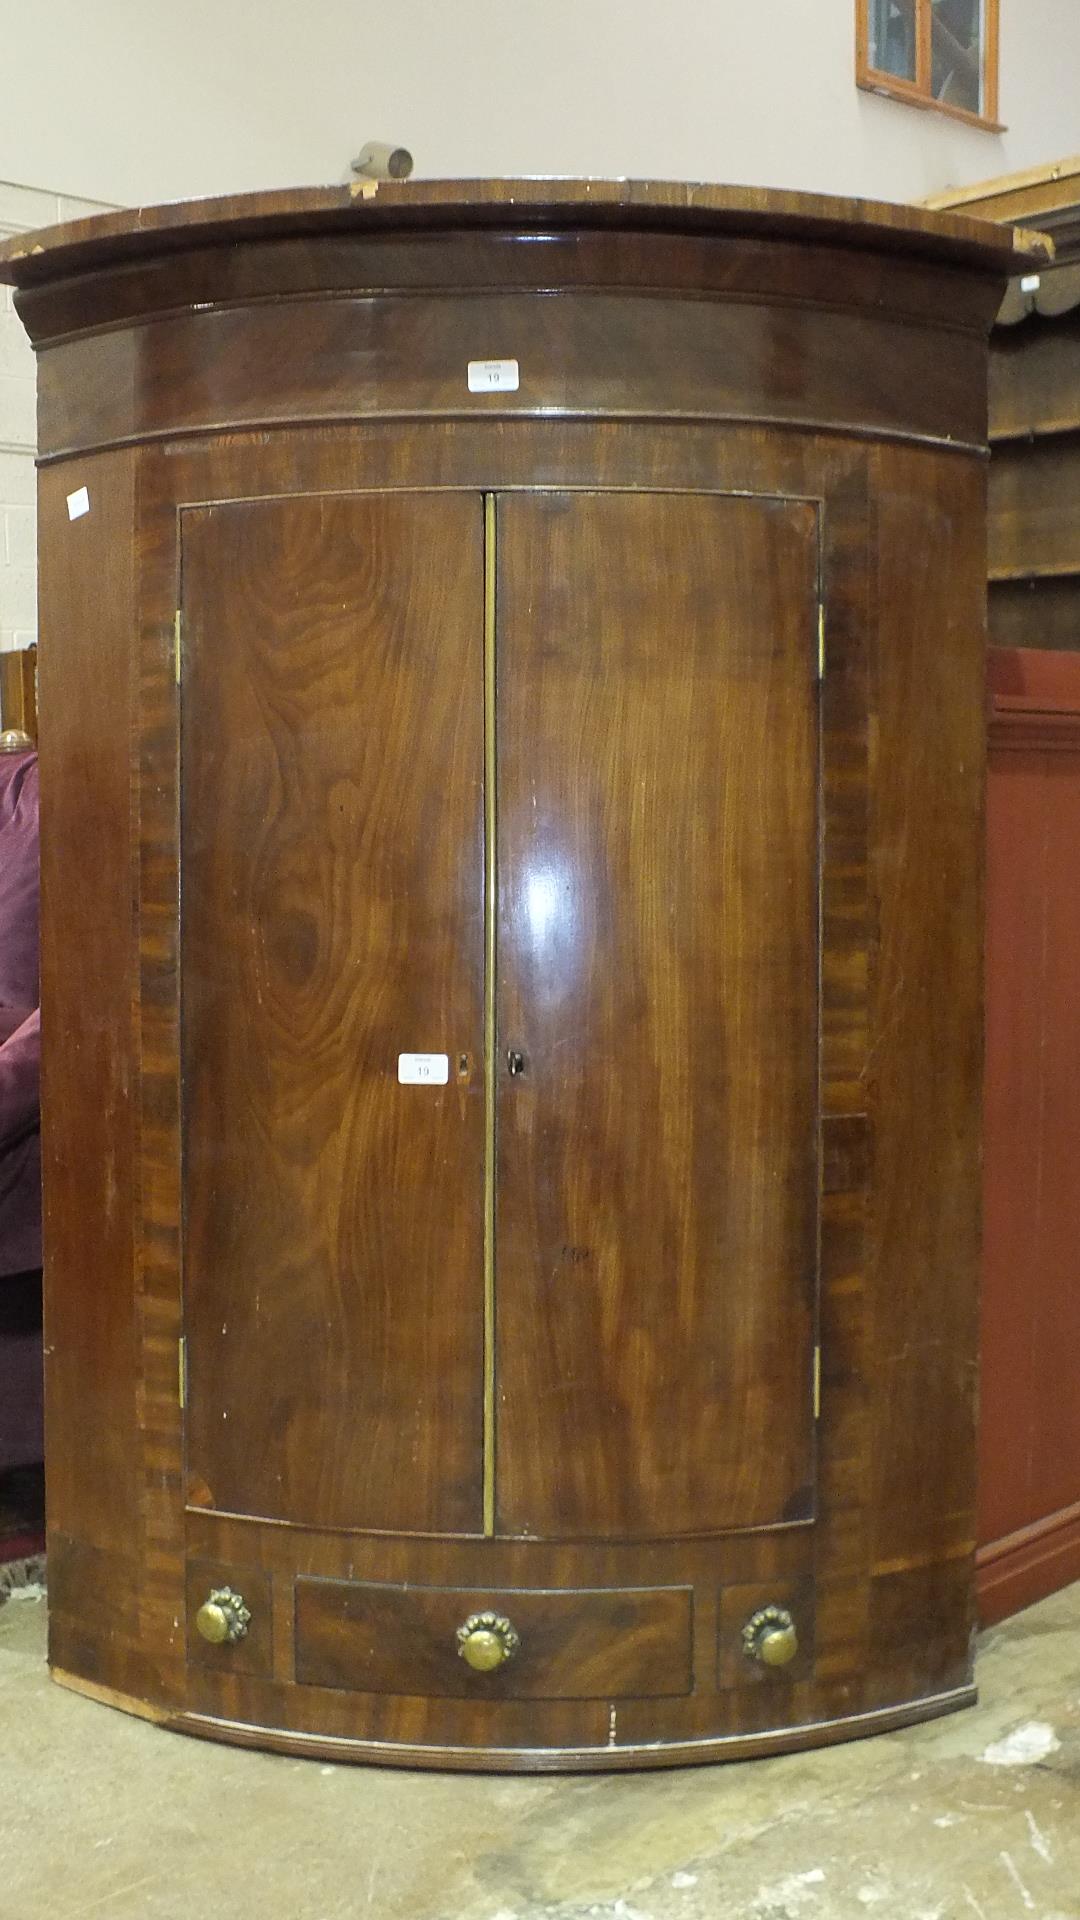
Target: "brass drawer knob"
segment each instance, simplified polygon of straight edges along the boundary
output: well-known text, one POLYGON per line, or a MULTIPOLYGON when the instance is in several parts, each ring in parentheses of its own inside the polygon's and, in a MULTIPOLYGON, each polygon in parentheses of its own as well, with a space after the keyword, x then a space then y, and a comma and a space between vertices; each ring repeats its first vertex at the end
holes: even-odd
POLYGON ((519 1636, 508 1619, 491 1611, 472 1615, 457 1629, 458 1653, 470 1667, 479 1672, 491 1672, 515 1656, 520 1644, 519 1636))
POLYGON ((798 1636, 793 1618, 786 1609, 775 1606, 767 1606, 754 1614, 743 1628, 744 1648, 748 1656, 771 1668, 783 1667, 794 1659, 798 1651, 798 1636))
POLYGON ((226 1587, 212 1590, 207 1600, 198 1610, 195 1621, 196 1629, 204 1640, 215 1645, 235 1643, 246 1634, 251 1614, 241 1595, 226 1587))

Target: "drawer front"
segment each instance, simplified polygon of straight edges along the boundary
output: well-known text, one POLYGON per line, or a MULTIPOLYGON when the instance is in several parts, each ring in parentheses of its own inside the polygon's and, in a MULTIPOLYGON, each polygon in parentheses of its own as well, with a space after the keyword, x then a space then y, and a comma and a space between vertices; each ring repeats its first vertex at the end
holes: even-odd
POLYGON ((295 1584, 295 1677, 301 1684, 358 1691, 451 1697, 566 1699, 678 1696, 692 1690, 692 1596, 689 1588, 599 1589, 568 1592, 399 1587, 378 1584, 299 1578, 295 1584), (463 1656, 458 1634, 468 1621, 485 1614, 507 1622, 517 1643, 506 1662, 490 1671, 476 1671, 463 1656))

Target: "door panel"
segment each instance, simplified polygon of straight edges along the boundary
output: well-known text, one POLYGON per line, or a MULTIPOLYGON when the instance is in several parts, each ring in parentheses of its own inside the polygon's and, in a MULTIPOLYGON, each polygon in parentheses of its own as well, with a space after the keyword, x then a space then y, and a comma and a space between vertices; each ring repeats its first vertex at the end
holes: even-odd
POLYGON ((505 496, 498 520, 499 1010, 497 1417, 498 1527, 513 1534, 644 1535, 748 1527, 811 1513, 813 1466, 812 1370, 817 1261, 818 971, 817 517, 807 502, 714 496, 557 494, 505 496), (523 1072, 507 1073, 508 1051, 523 1055, 523 1072))
POLYGON ((183 524, 182 861, 182 1013, 189 1498, 197 1504, 329 1527, 470 1530, 481 1524, 483 1329, 483 541, 480 497, 400 495, 301 497, 185 512, 183 524), (449 1054, 449 1085, 399 1085, 398 1055, 410 1052, 449 1054))

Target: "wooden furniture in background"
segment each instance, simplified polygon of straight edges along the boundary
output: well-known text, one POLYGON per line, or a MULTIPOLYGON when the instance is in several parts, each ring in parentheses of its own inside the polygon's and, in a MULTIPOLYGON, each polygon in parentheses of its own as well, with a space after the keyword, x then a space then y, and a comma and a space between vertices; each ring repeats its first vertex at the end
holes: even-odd
POLYGON ((956 209, 1001 222, 1036 221, 1055 240, 1055 261, 1029 277, 1011 280, 990 345, 989 420, 992 449, 989 516, 989 625, 992 644, 1005 648, 1080 649, 1080 155, 1049 165, 935 197, 926 204, 935 210, 956 209))
POLYGON ((36 742, 38 730, 37 701, 37 646, 31 646, 23 649, 0 652, 0 728, 21 730, 36 742))
POLYGON ((1080 1134, 1080 998, 1077 993, 1077 955, 1080 950, 1080 655, 994 648, 990 655, 991 718, 988 817, 986 1148, 978 1582, 981 1618, 990 1623, 1080 1577, 1080 1292, 1077 1251, 1080 1241, 1080 1190, 1075 1173, 1080 1134))
MULTIPOLYGON (((958 188, 952 187, 928 197, 920 204, 932 212, 963 213, 1008 227, 1015 225, 1034 225, 1055 241, 1055 262, 1066 265, 1077 253, 1076 211, 1080 200, 1080 155, 1072 155, 1042 165, 958 188)), ((1053 277, 1052 263, 1046 262, 1032 272, 1053 277)), ((1030 297, 1010 288, 1009 301, 1030 297)))
POLYGON ((454 183, 293 192, 109 217, 32 238, 0 255, 40 359, 46 1077, 52 1665, 65 1682, 204 1736, 342 1758, 521 1769, 629 1767, 775 1751, 903 1724, 971 1700, 980 1105, 986 335, 1019 243, 970 221, 784 194, 620 183, 454 183))

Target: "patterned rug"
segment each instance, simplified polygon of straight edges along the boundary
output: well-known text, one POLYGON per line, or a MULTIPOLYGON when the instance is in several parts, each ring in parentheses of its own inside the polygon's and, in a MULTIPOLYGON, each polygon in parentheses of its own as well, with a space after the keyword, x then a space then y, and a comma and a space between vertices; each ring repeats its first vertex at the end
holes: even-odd
POLYGON ((18 1559, 9 1559, 0 1564, 0 1608, 14 1597, 39 1600, 45 1592, 46 1563, 44 1553, 36 1552, 18 1559))

